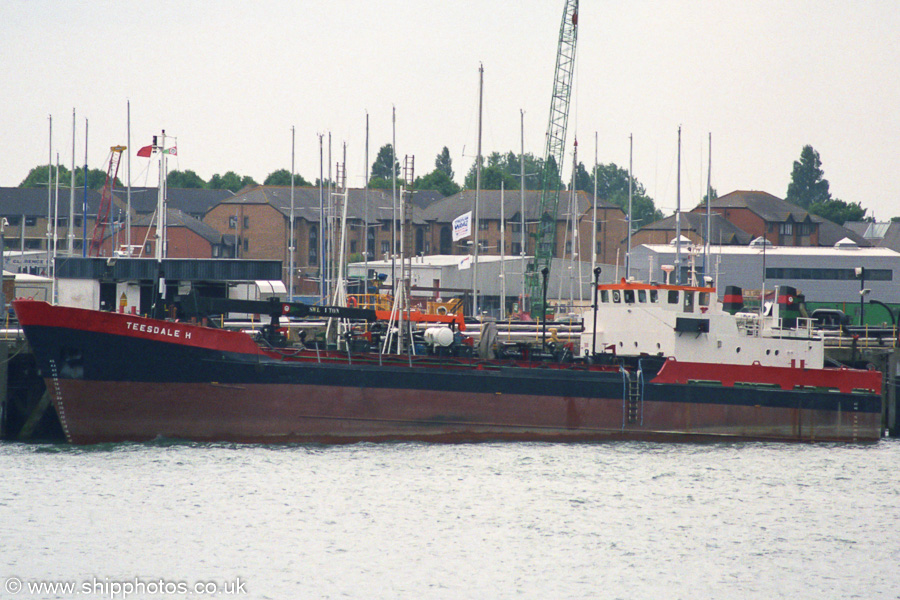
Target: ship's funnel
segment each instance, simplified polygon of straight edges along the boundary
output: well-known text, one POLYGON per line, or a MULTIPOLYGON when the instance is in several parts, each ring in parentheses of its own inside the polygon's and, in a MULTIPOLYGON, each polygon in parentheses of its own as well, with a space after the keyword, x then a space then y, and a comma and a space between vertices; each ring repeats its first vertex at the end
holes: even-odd
POLYGON ((782 327, 793 328, 797 326, 797 320, 800 316, 801 297, 797 289, 791 286, 779 286, 777 300, 782 327))
POLYGON ((741 311, 743 307, 743 293, 741 287, 730 285, 725 287, 725 292, 723 298, 723 310, 731 314, 734 314, 741 311))

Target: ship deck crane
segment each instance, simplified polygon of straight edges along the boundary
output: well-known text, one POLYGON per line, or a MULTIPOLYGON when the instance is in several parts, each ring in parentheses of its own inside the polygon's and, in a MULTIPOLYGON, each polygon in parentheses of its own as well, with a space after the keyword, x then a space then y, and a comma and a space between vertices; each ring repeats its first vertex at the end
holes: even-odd
POLYGON ((112 198, 112 193, 117 176, 121 155, 126 148, 124 145, 111 146, 107 173, 105 183, 102 192, 101 199, 96 221, 93 230, 89 250, 89 256, 99 256, 106 227, 109 221, 110 217, 112 198))
POLYGON ((560 30, 549 121, 541 177, 541 193, 537 229, 535 233, 535 258, 526 276, 526 286, 531 297, 531 312, 533 316, 545 315, 546 308, 542 296, 542 273, 549 272, 556 245, 556 230, 562 166, 563 162, 577 38, 578 12, 578 0, 566 0, 560 30))

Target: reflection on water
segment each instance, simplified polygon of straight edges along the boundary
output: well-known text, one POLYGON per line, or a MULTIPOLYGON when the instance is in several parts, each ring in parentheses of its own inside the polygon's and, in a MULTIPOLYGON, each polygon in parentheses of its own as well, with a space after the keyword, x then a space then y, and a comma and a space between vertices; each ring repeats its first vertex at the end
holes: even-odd
POLYGON ((247 598, 847 598, 896 598, 900 583, 900 541, 895 533, 900 517, 900 441, 888 440, 873 445, 703 444, 662 445, 649 443, 425 445, 421 444, 262 446, 162 442, 78 447, 63 445, 0 444, 0 467, 7 477, 0 491, 0 539, 4 568, 0 578, 16 576, 24 580, 136 580, 244 582, 247 598))

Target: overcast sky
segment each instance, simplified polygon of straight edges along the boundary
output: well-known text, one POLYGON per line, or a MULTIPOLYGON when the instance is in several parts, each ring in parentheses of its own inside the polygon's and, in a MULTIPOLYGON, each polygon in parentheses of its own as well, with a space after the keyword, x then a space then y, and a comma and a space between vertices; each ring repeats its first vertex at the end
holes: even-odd
MULTIPOLYGON (((177 138, 178 153, 169 168, 192 169, 204 178, 231 170, 261 182, 270 171, 291 167, 291 126, 296 127, 296 171, 312 182, 319 173, 319 134, 332 132, 332 163, 339 160, 346 141, 349 185, 362 187, 365 174, 365 118, 370 114, 370 164, 380 146, 391 141, 391 108, 397 107, 397 155, 415 155, 417 176, 431 171, 440 148, 448 146, 459 183, 473 161, 477 145, 478 66, 484 64, 483 152, 520 150, 520 109, 525 110, 525 150, 542 156, 563 1, 559 0, 401 2, 276 0, 197 2, 188 0, 144 2, 5 0, 0 5, 0 79, 2 83, 0 186, 17 186, 33 166, 48 162, 48 115, 53 115, 53 150, 68 167, 72 163, 72 109, 77 111, 76 163, 84 163, 85 117, 89 120, 89 166, 105 170, 110 145, 126 143, 126 101, 131 101, 132 146, 135 151, 163 129, 177 138)), ((579 136, 579 162, 594 164, 596 132, 599 162, 628 166, 629 134, 634 136, 634 174, 662 210, 672 212, 676 204, 677 129, 682 126, 682 206, 693 207, 705 193, 708 134, 712 133, 712 184, 721 195, 737 189, 762 190, 784 198, 793 164, 806 143, 818 150, 834 197, 861 204, 881 220, 900 215, 900 8, 895 0, 613 1, 582 0, 565 170, 570 171, 573 136, 579 136)), ((132 155, 132 185, 155 184, 156 169, 132 155)))

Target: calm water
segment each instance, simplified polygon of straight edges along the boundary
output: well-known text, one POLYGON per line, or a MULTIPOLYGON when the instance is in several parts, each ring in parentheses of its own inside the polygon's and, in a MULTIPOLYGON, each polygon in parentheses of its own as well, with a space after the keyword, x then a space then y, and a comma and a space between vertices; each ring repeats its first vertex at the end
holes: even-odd
POLYGON ((564 445, 547 444, 290 446, 280 447, 181 444, 115 445, 87 448, 47 445, 0 444, 0 467, 5 476, 0 494, 0 598, 76 597, 71 593, 29 592, 27 588, 48 581, 93 586, 77 598, 429 598, 687 598, 900 598, 900 440, 864 446, 757 444, 668 445, 635 443, 564 445), (207 586, 181 594, 171 586, 207 586))

